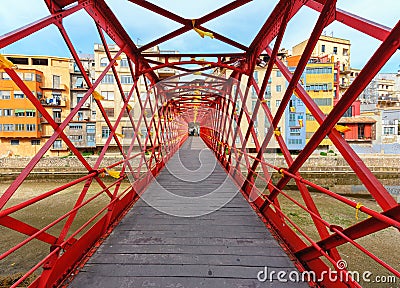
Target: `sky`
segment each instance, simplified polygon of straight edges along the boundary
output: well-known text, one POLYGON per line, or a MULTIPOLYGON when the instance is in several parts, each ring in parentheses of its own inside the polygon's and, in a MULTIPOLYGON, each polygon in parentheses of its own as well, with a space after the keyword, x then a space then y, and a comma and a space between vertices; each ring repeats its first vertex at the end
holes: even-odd
MULTIPOLYGON (((206 23, 204 26, 247 46, 250 44, 276 4, 276 0, 255 0, 233 11, 206 23)), ((112 8, 115 14, 135 43, 143 44, 147 43, 182 26, 180 24, 146 10, 126 0, 106 0, 107 4, 112 8)), ((51 55, 70 57, 70 54, 58 30, 52 25, 0 50, 2 54, 51 55)), ((0 36, 49 15, 44 0, 15 0, 11 1, 1 0, 0 1, 8 4, 0 6, 0 36)), ((380 0, 378 5, 376 0, 337 0, 337 8, 344 10, 385 26, 394 27, 399 20, 400 0, 380 0)), ((351 40, 351 67, 361 69, 382 42, 335 21, 324 30, 324 34, 351 40)), ((83 10, 64 19, 64 25, 77 51, 81 53, 93 54, 93 45, 100 42, 95 26, 92 20, 83 10)), ((206 38, 202 39, 193 30, 159 45, 161 50, 177 50, 182 53, 189 52, 240 52, 240 50, 227 45, 215 39, 206 38)), ((198 18, 230 2, 226 0, 206 0, 198 1, 176 0, 152 0, 151 2, 188 19, 198 18)), ((289 23, 281 46, 289 50, 295 45, 309 38, 319 14, 307 7, 303 7, 289 23)), ((400 51, 397 51, 380 72, 394 73, 400 70, 400 51)))

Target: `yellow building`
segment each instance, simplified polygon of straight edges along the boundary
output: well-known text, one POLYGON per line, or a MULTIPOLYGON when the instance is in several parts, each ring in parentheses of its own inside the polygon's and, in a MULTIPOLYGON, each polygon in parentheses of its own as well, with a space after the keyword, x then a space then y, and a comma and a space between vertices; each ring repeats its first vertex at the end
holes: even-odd
MULTIPOLYGON (((357 72, 354 72, 350 65, 350 51, 351 45, 350 40, 334 37, 323 35, 321 35, 312 53, 311 57, 316 58, 323 59, 334 62, 339 68, 337 72, 338 81, 340 90, 339 94, 342 96, 354 79, 354 74, 357 72)), ((308 39, 292 47, 292 56, 300 56, 303 52, 307 44, 308 39)))
MULTIPOLYGON (((70 88, 69 59, 65 58, 46 56, 7 55, 4 55, 17 66, 19 70, 28 71, 23 73, 25 83, 36 82, 36 88, 35 94, 47 111, 57 123, 61 123, 67 116, 70 112, 70 88)), ((35 151, 41 147, 53 133, 53 129, 46 119, 35 110, 35 117, 38 117, 37 127, 35 128, 41 133, 36 135, 36 138, 40 137, 40 141, 33 141, 31 146, 37 146, 35 151)), ((49 150, 45 155, 63 155, 68 153, 66 145, 61 139, 57 139, 49 150)), ((31 156, 35 154, 23 145, 18 145, 16 140, 13 146, 13 153, 17 155, 31 156)), ((33 107, 29 100, 25 99, 28 107, 33 107)), ((7 81, 14 82, 10 80, 5 80, 4 85, 7 85, 7 81)))
MULTIPOLYGON (((335 88, 334 83, 334 63, 309 63, 306 67, 305 80, 306 78, 305 85, 306 90, 325 115, 329 114, 332 109, 333 109, 334 103, 335 88)), ((315 132, 320 126, 307 108, 306 113, 306 144, 309 141, 315 132)), ((325 138, 320 144, 320 146, 329 146, 333 144, 329 138, 325 138)))
MULTIPOLYGON (((303 84, 304 88, 325 115, 329 114, 334 105, 335 93, 336 86, 335 83, 335 75, 338 71, 335 71, 335 63, 331 59, 324 57, 321 59, 317 57, 312 57, 304 70, 303 75, 305 80, 303 84)), ((308 109, 306 111, 306 143, 308 142, 319 127, 319 125, 308 109)), ((301 56, 297 55, 288 57, 288 65, 291 67, 296 67, 301 56)), ((329 138, 325 138, 320 144, 319 146, 329 146, 333 144, 329 138)))

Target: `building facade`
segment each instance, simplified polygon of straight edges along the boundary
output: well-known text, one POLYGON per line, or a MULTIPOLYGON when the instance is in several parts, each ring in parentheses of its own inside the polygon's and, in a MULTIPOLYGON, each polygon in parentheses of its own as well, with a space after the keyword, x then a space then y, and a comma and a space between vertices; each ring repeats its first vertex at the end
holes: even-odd
MULTIPOLYGON (((123 135, 123 145, 130 145, 130 139, 135 137, 129 115, 134 120, 135 124, 139 125, 138 134, 143 142, 146 138, 148 132, 144 121, 151 121, 152 111, 155 108, 154 103, 155 99, 153 89, 148 89, 151 83, 146 77, 139 77, 137 86, 140 96, 138 101, 136 90, 132 90, 134 82, 126 55, 122 53, 115 66, 120 83, 123 91, 124 97, 130 97, 129 105, 132 109, 128 112, 126 111, 120 111, 124 103, 116 80, 111 70, 107 73, 96 90, 104 99, 100 102, 113 125, 122 112, 121 120, 116 130, 117 135, 123 135), (137 121, 142 112, 146 120, 137 121), (147 97, 147 93, 150 93, 150 101, 146 102, 147 97)), ((96 139, 95 139, 97 150, 101 150, 110 134, 110 130, 99 108, 96 104, 96 109, 92 109, 93 115, 95 115, 96 125, 96 139)), ((99 44, 94 44, 94 71, 95 79, 97 79, 109 63, 106 52, 103 45, 99 44)), ((176 74, 176 70, 169 68, 161 68, 155 72, 160 79, 166 78, 176 74)), ((156 46, 144 52, 153 54, 168 53, 176 54, 176 51, 162 51, 156 46)), ((107 45, 110 52, 114 56, 119 50, 118 45, 107 45)), ((117 149, 115 140, 113 139, 109 148, 110 152, 117 149)), ((149 57, 156 61, 163 62, 165 58, 159 57, 149 57)), ((133 68, 135 63, 131 63, 133 68)), ((175 60, 171 57, 170 61, 175 60)))
MULTIPOLYGON (((304 71, 302 78, 302 85, 310 96, 319 107, 325 115, 329 114, 334 105, 334 100, 337 94, 337 90, 335 88, 335 64, 332 60, 334 58, 319 58, 311 57, 304 71)), ((308 143, 308 142, 317 130, 319 128, 319 124, 307 108, 306 110, 305 121, 305 142, 308 143)), ((290 56, 288 60, 289 69, 294 71, 299 61, 300 57, 296 56, 290 56)), ((321 149, 329 148, 333 144, 329 138, 324 138, 319 145, 321 149)))
MULTIPOLYGON (((70 86, 69 59, 60 57, 44 56, 8 55, 4 55, 20 69, 20 76, 29 87, 36 84, 36 90, 32 90, 54 121, 59 124, 65 119, 70 112, 70 86)), ((36 114, 28 117, 38 117, 38 122, 34 128, 37 132, 36 139, 32 139, 31 144, 35 149, 39 149, 48 139, 53 134, 54 130, 47 120, 35 110, 35 112, 23 112, 30 115, 36 114)), ((64 155, 68 153, 66 144, 59 137, 45 155, 64 155)), ((31 149, 27 148, 29 141, 13 141, 13 150, 16 154, 26 156, 32 155, 31 149), (19 143, 24 143, 21 147, 19 143)), ((2 79, 4 85, 9 85, 7 89, 11 90, 16 88, 12 80, 2 79)), ((25 99, 27 95, 21 95, 17 89, 9 96, 15 96, 15 92, 19 100, 25 99)), ((32 106, 27 98, 24 102, 28 108, 32 106)), ((14 114, 23 115, 19 108, 17 113, 14 108, 14 114)), ((20 124, 16 116, 14 124, 20 124)), ((25 127, 23 128, 32 130, 34 126, 25 127)), ((22 129, 22 125, 18 127, 14 126, 14 129, 22 129)), ((2 78, 7 77, 3 71, 2 78)), ((8 126, 11 130, 13 126, 8 126)), ((28 123, 30 126, 34 123, 28 123)))
MULTIPOLYGON (((78 105, 83 104, 82 105, 77 112, 75 116, 68 126, 66 132, 69 138, 78 150, 89 153, 93 153, 96 148, 96 133, 95 104, 92 99, 92 95, 82 104, 81 101, 87 92, 89 87, 86 82, 82 74, 74 60, 70 60, 70 75, 71 91, 70 95, 71 111, 78 105)), ((89 81, 93 82, 95 76, 94 73, 94 68, 95 64, 93 55, 85 55, 84 57, 80 57, 80 61, 85 69, 85 73, 88 77, 89 81)))
MULTIPOLYGON (((38 111, 32 103, 14 82, 10 78, 4 70, 0 70, 0 151, 0 156, 8 156, 17 155, 21 156, 34 155, 43 144, 42 135, 42 128, 38 111)), ((43 77, 43 73, 35 69, 15 69, 17 73, 34 95, 40 97, 43 93, 41 88, 43 77)))

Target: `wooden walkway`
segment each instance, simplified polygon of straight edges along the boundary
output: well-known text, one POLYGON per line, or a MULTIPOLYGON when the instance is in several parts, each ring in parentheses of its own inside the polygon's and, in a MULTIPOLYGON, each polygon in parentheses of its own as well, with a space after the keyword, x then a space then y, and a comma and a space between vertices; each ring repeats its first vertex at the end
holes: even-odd
POLYGON ((69 287, 79 287, 108 288, 119 287, 134 288, 138 287, 185 288, 205 287, 209 288, 230 287, 244 288, 269 287, 308 287, 307 283, 280 282, 276 280, 276 272, 272 281, 261 282, 257 280, 257 274, 267 266, 269 271, 284 271, 289 272, 297 269, 241 194, 223 169, 216 161, 212 153, 198 137, 189 137, 180 150, 171 159, 166 167, 149 187, 141 199, 135 205, 71 283, 69 287))

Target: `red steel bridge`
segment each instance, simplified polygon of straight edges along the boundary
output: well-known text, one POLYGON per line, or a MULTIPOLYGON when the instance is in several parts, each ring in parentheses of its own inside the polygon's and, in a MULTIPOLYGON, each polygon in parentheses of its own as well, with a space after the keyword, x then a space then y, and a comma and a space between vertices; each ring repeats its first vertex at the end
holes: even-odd
MULTIPOLYGON (((362 239, 386 231, 397 233, 400 226, 400 206, 345 140, 335 126, 341 117, 400 46, 400 21, 393 27, 385 27, 337 8, 335 0, 279 0, 251 43, 247 46, 207 28, 208 22, 234 10, 239 11, 250 0, 237 0, 196 19, 187 19, 145 0, 128 0, 133 3, 179 24, 180 28, 138 48, 105 0, 45 0, 50 15, 0 37, 0 48, 6 47, 49 26, 57 28, 90 89, 62 123, 56 122, 19 76, 13 64, 2 56, 0 66, 54 129, 54 133, 0 197, 0 220, 4 233, 15 233, 24 237, 10 237, 7 250, 0 251, 0 266, 19 265, 27 259, 14 263, 12 256, 38 242, 46 247, 47 253, 11 285, 17 287, 35 275, 28 287, 95 287, 268 287, 256 278, 265 266, 286 271, 312 272, 319 276, 331 270, 343 275, 347 273, 340 247, 347 246, 390 275, 400 276, 399 263, 392 263, 380 255, 380 251, 360 244, 362 239), (325 115, 301 85, 300 77, 324 28, 335 21, 379 40, 380 44, 360 73, 329 114, 325 115), (376 202, 373 208, 303 178, 299 171, 325 137, 329 138, 376 202), (20 201, 17 192, 57 138, 61 139, 88 172, 84 175, 20 201), (111 132, 95 163, 91 165, 63 132, 83 104, 92 96, 111 132), (92 19, 110 61, 99 77, 92 83, 86 74, 63 20, 76 13, 84 13, 92 19), (277 128, 293 93, 303 102, 320 126, 301 152, 294 158, 277 128), (278 54, 290 20, 305 7, 315 10, 318 16, 304 51, 294 72, 290 72, 278 54), (203 37, 212 37, 241 52, 211 53, 151 54, 144 51, 193 30, 203 37), (44 201, 57 202, 58 197, 71 188, 79 189, 79 193, 71 195, 74 204, 67 211, 46 211, 55 217, 46 224, 38 225, 21 216, 26 210, 33 215, 44 211, 28 210, 44 201), (115 121, 110 121, 96 90, 106 73, 113 73, 119 88, 122 107, 115 121), (311 189, 365 217, 347 225, 328 221, 325 211, 319 209, 311 189), (274 65, 280 70, 288 84, 277 112, 273 116, 263 97, 274 65), (129 93, 125 95, 115 66, 122 54, 126 55, 134 82, 129 93), (273 137, 277 142, 286 164, 277 166, 264 153, 273 137), (254 125, 256 116, 262 110, 271 125, 264 139, 258 140, 254 125), (121 154, 121 160, 105 167, 102 163, 113 140, 121 154), (264 79, 259 86, 253 77, 254 69, 267 54, 269 59, 264 79), (127 122, 135 133, 129 140, 116 133, 125 112, 130 116, 127 122), (300 221, 286 207, 297 207, 310 221, 314 234, 300 221), (161 82, 156 70, 168 67, 181 73, 161 82), (252 88, 258 96, 254 110, 250 112, 245 103, 252 88), (134 120, 129 103, 133 100, 140 104, 141 115, 134 120), (199 123, 199 137, 188 137, 189 123, 199 123), (141 97, 138 87, 140 78, 146 79, 147 98, 141 97), (117 53, 108 50, 107 38, 120 47, 117 53), (286 190, 289 181, 298 187, 295 196, 286 190), (100 198, 104 200, 95 212, 87 209, 100 198), (163 198, 165 189, 181 197, 163 198), (140 137, 140 125, 147 128, 146 138, 140 137), (210 168, 212 172, 198 171, 197 158, 203 168, 210 168), (225 72, 223 77, 217 73, 205 73, 211 69, 225 72), (250 143, 255 145, 255 153, 248 150, 250 143), (95 187, 95 193, 87 192, 95 187)), ((310 278, 303 284, 325 287, 361 287, 352 275, 339 281, 325 277, 310 278)), ((399 243, 393 243, 393 253, 398 253, 399 243)))

